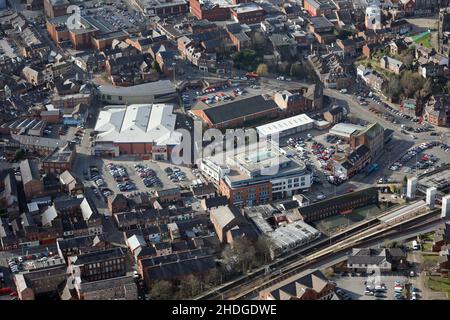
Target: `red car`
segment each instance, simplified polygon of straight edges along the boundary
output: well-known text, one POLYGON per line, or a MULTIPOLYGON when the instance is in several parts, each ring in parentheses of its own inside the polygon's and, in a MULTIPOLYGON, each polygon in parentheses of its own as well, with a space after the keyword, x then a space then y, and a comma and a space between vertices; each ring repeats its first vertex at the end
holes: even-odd
POLYGON ((350 187, 350 188, 347 189, 348 194, 349 193, 354 191, 354 189, 350 187))
POLYGON ((13 290, 9 287, 3 287, 5 288, 1 288, 0 291, 0 295, 5 295, 13 293, 13 290))

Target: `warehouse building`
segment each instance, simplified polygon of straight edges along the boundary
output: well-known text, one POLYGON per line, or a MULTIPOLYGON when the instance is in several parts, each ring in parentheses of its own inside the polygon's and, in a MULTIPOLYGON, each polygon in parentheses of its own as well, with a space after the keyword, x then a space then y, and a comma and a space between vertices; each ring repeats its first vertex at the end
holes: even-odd
POLYGON ((312 129, 314 126, 314 120, 305 114, 300 114, 295 116, 277 121, 260 126, 256 127, 257 131, 260 136, 265 136, 269 139, 274 135, 278 134, 278 137, 282 137, 290 135, 312 129))
POLYGON ((173 105, 157 104, 137 104, 126 106, 108 106, 101 110, 95 128, 97 135, 93 152, 96 155, 118 156, 121 154, 128 154, 146 156, 151 156, 156 160, 167 160, 173 147, 179 144, 181 140, 181 134, 174 131, 176 120, 176 116, 173 112, 173 105))

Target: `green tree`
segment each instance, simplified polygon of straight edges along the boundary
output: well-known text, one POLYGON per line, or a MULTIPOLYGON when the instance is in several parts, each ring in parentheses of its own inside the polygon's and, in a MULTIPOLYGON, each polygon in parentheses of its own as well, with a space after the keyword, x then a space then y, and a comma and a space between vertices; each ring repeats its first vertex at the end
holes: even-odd
POLYGON ((158 281, 153 284, 149 293, 150 295, 150 299, 155 300, 170 300, 174 298, 174 290, 173 286, 170 282, 163 280, 162 281, 158 281))
POLYGON ((161 70, 159 65, 156 60, 154 62, 153 60, 152 67, 152 68, 158 72, 159 73, 161 73, 161 70))
POLYGON ((293 77, 298 78, 302 78, 304 72, 303 72, 301 63, 296 62, 291 65, 290 72, 290 76, 293 77))
POLYGON ((394 184, 390 184, 389 186, 390 190, 391 193, 395 193, 396 191, 396 186, 394 184))
POLYGON ((259 64, 256 70, 256 72, 259 76, 264 77, 268 75, 268 68, 267 64, 262 63, 260 64, 259 64))
POLYGON ((16 149, 15 156, 15 160, 19 160, 23 159, 23 158, 25 154, 25 150, 23 149, 18 149, 17 151, 16 149))

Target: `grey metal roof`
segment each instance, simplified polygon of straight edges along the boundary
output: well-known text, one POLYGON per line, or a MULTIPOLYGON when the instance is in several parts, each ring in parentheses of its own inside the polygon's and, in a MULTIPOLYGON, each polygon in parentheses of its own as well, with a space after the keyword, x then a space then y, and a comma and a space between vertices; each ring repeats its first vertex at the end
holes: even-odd
POLYGON ((34 180, 40 180, 40 177, 38 165, 37 161, 28 159, 23 161, 20 164, 20 170, 22 177, 22 181, 24 185, 34 180))
POLYGON ((175 92, 175 88, 170 80, 162 80, 153 82, 127 87, 114 87, 111 85, 102 85, 98 88, 101 94, 109 95, 130 96, 146 96, 150 94, 157 95, 161 94, 165 94, 175 92))
POLYGON ((271 99, 264 99, 264 97, 260 95, 244 99, 240 99, 229 103, 203 110, 213 124, 220 123, 239 118, 251 115, 253 114, 278 108, 277 104, 271 99))

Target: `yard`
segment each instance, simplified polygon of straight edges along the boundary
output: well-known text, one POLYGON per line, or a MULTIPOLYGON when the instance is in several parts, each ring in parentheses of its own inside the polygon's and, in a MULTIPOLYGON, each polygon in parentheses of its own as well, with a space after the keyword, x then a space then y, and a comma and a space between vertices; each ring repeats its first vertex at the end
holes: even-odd
POLYGON ((431 33, 430 31, 426 31, 424 32, 419 34, 411 37, 414 42, 423 46, 427 48, 432 48, 431 39, 431 33))
POLYGON ((431 251, 432 247, 432 243, 430 242, 423 242, 422 245, 422 250, 426 252, 427 252, 431 251))
POLYGON ((447 294, 447 298, 450 299, 450 278, 446 277, 432 276, 430 276, 428 280, 427 285, 431 290, 439 292, 446 292, 447 294))
POLYGON ((361 64, 374 70, 385 77, 386 78, 390 78, 388 77, 394 73, 380 67, 380 65, 379 60, 382 58, 380 57, 379 59, 375 57, 375 56, 371 59, 367 58, 361 59, 356 60, 355 64, 356 66, 360 64, 361 64))

